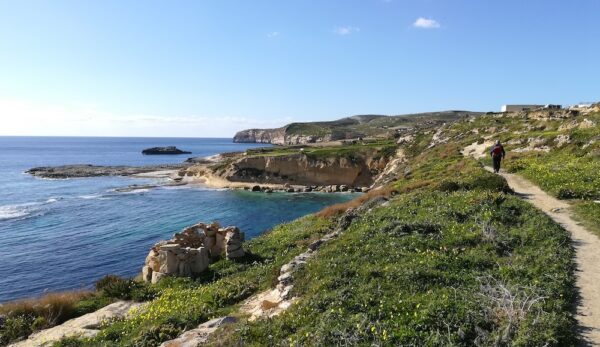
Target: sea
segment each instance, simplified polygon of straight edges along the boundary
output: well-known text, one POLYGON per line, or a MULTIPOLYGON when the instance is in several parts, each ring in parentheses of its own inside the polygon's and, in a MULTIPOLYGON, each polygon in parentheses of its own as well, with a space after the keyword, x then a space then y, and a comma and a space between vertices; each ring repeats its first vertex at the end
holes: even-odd
POLYGON ((115 190, 134 184, 152 184, 161 179, 122 177, 105 177, 62 179, 42 179, 26 174, 26 170, 33 167, 72 164, 118 165, 145 165, 182 162, 189 157, 203 157, 255 147, 264 147, 264 144, 237 144, 226 138, 121 138, 99 137, 0 137, 0 303, 21 298, 36 297, 48 292, 93 288, 94 283, 105 275, 135 276, 139 273, 150 247, 159 240, 167 239, 186 226, 201 222, 219 221, 224 226, 235 225, 245 232, 247 239, 260 235, 279 223, 286 222, 319 210, 326 206, 354 198, 353 194, 301 193, 280 193, 266 194, 240 190, 212 189, 199 186, 164 187, 121 192, 115 190), (141 155, 142 149, 156 146, 175 146, 193 153, 184 155, 141 155))

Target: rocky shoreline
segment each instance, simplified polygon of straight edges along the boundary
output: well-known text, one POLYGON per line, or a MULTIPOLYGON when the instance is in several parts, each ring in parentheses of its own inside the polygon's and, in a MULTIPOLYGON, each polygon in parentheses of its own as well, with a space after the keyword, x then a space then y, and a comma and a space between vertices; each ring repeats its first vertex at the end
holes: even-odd
POLYGON ((147 166, 99 166, 88 164, 66 165, 51 167, 36 167, 30 169, 24 172, 40 178, 59 179, 110 176, 130 176, 169 170, 173 171, 187 168, 192 165, 189 163, 184 163, 180 164, 167 164, 147 166))

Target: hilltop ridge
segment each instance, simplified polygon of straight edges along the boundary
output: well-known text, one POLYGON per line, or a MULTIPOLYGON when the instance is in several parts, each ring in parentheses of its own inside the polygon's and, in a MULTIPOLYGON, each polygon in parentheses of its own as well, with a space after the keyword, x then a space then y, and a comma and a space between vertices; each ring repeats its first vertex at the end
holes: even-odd
POLYGON ((294 122, 279 128, 265 129, 249 129, 240 131, 235 134, 233 141, 239 143, 266 143, 278 145, 290 145, 325 142, 370 137, 391 137, 400 129, 426 123, 432 124, 458 120, 465 117, 482 115, 481 112, 453 110, 445 111, 389 116, 372 114, 351 116, 332 121, 308 122, 294 122))

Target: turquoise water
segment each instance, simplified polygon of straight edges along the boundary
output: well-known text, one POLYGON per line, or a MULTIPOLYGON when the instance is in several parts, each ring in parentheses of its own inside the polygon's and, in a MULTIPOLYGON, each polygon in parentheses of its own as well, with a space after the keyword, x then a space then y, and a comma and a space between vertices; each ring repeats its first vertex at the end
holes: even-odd
POLYGON ((131 185, 156 182, 149 179, 118 177, 83 178, 64 180, 50 180, 34 178, 22 172, 34 166, 74 164, 121 165, 145 165, 161 163, 180 163, 190 156, 205 156, 259 146, 254 144, 233 144, 230 139, 99 138, 19 137, 0 137, 0 239, 1 251, 0 302, 39 295, 45 292, 90 287, 99 278, 108 273, 129 276, 139 273, 148 250, 157 240, 166 239, 185 226, 201 221, 206 222, 216 220, 225 225, 237 225, 252 239, 275 225, 321 209, 325 206, 350 199, 352 194, 279 193, 267 194, 238 191, 183 187, 169 187, 123 193, 115 192, 115 188, 131 185), (161 156, 143 156, 140 152, 144 147, 175 145, 182 149, 192 151, 193 155, 161 156))

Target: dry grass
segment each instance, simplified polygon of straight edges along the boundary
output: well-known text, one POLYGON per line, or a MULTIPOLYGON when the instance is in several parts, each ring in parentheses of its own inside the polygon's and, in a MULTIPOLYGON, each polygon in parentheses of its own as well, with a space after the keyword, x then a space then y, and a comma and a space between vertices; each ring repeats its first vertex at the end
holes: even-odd
POLYGON ((351 208, 356 208, 360 206, 366 202, 374 198, 381 197, 388 198, 399 192, 395 188, 391 187, 382 187, 380 188, 374 189, 362 195, 355 199, 346 202, 333 205, 326 207, 317 213, 318 216, 327 218, 340 215, 346 211, 351 208))
POLYGON ((26 316, 43 317, 49 326, 61 323, 73 317, 76 311, 76 304, 80 301, 93 295, 92 291, 68 291, 70 292, 50 293, 38 298, 27 299, 10 302, 0 305, 0 314, 4 314, 10 317, 22 315, 26 316))

